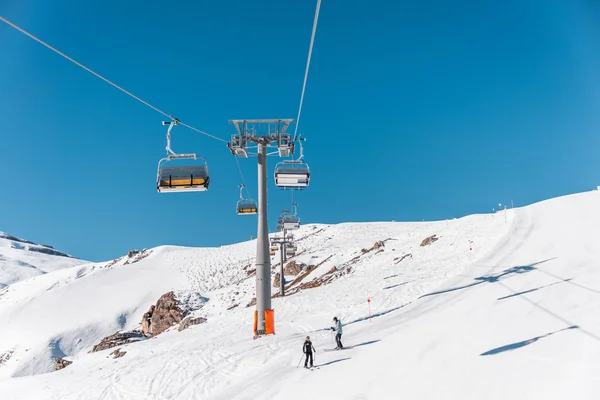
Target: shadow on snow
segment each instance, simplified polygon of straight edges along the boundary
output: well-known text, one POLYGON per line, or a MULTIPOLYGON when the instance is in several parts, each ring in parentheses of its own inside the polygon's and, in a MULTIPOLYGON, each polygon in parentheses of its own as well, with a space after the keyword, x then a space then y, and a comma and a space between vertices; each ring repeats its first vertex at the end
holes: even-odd
POLYGON ((575 325, 565 328, 523 341, 510 344, 496 348, 480 354, 480 356, 484 356, 493 355, 501 353, 518 349, 527 346, 536 342, 541 339, 545 338, 562 331, 573 329, 579 329, 579 327, 575 325))
POLYGON ((555 259, 555 258, 548 259, 534 263, 529 265, 521 266, 517 266, 506 269, 501 273, 496 275, 491 275, 478 277, 474 278, 475 282, 467 285, 457 287, 430 293, 420 296, 419 298, 448 293, 473 287, 481 284, 488 283, 494 283, 506 278, 517 275, 525 273, 530 272, 537 269, 535 266, 549 261, 555 259))

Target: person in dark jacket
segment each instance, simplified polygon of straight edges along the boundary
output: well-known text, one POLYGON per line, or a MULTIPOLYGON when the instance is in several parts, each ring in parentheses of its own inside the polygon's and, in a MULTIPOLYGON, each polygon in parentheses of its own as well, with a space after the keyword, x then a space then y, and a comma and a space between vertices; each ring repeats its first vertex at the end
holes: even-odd
POLYGON ((303 351, 306 356, 305 363, 305 368, 308 368, 308 363, 310 358, 310 366, 312 369, 313 365, 313 350, 316 354, 316 350, 312 344, 312 343, 309 336, 307 336, 303 346, 303 351))

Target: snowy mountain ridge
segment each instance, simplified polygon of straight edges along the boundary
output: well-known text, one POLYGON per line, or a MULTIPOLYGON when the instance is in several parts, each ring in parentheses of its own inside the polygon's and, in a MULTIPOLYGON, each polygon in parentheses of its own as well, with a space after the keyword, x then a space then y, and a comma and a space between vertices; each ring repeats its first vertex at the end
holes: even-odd
POLYGON ((48 245, 41 245, 0 231, 0 288, 7 286, 19 281, 50 272, 80 264, 85 262, 63 252, 59 251, 48 245))
MULTIPOLYGON (((596 306, 600 300, 600 246, 595 242, 600 232, 599 194, 592 192, 552 199, 499 214, 474 215, 455 220, 417 223, 357 223, 305 225, 296 233, 298 255, 292 259, 301 269, 285 277, 289 296, 279 297, 273 287, 276 334, 252 340, 255 240, 216 248, 157 247, 131 258, 126 256, 106 263, 86 264, 27 279, 0 291, 0 392, 12 399, 150 399, 397 399, 513 399, 594 399, 598 390, 597 377, 600 370, 600 318, 596 306), (114 359, 107 350, 89 354, 90 349, 104 337, 118 331, 139 329, 142 315, 165 292, 182 290, 200 294, 206 301, 199 312, 207 322, 182 331, 173 328, 153 338, 121 346, 122 357, 114 359), (303 339, 309 334, 317 350, 315 373, 298 369, 303 339), (330 327, 333 315, 343 320, 346 350, 322 352, 333 344, 330 327), (66 357, 74 363, 57 372, 50 372, 54 358, 66 357)), ((273 258, 272 280, 278 271, 278 253, 273 258)))

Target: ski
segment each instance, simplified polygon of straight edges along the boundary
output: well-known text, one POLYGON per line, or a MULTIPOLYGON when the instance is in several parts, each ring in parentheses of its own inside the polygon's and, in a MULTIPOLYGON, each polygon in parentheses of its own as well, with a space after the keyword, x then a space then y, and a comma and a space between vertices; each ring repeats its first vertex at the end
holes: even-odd
POLYGON ((322 351, 328 352, 333 351, 344 350, 348 350, 353 348, 355 346, 348 346, 350 347, 345 347, 340 349, 336 348, 329 349, 325 349, 322 351))

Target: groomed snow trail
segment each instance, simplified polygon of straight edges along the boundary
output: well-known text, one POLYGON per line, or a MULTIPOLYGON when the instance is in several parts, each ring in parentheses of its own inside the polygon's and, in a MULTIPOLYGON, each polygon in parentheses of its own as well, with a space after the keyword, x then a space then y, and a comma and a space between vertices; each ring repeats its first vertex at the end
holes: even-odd
POLYGON ((501 213, 430 223, 389 223, 318 225, 305 226, 298 232, 299 262, 314 265, 323 262, 305 281, 324 275, 335 266, 351 265, 351 272, 326 285, 274 300, 277 334, 255 340, 251 338, 252 307, 244 307, 253 295, 254 277, 248 275, 248 265, 252 266, 255 241, 213 249, 162 247, 136 264, 90 265, 82 275, 66 270, 18 283, 0 298, 0 324, 11 328, 0 333, 0 352, 16 348, 14 357, 0 367, 0 392, 12 399, 362 399, 533 399, 595 398, 599 388, 600 315, 595 311, 600 300, 600 246, 596 242, 600 232, 599 193, 591 192, 550 200, 507 212, 507 223, 501 213), (146 307, 165 291, 177 289, 194 289, 210 299, 203 311, 209 322, 181 332, 172 330, 149 340, 121 347, 128 354, 116 360, 108 356, 111 350, 86 354, 98 338, 121 327, 136 328, 146 307), (47 348, 57 342, 79 341, 83 344, 60 347, 75 363, 60 372, 42 373, 50 357, 37 350, 40 363, 27 355, 36 348, 47 348), (74 309, 56 325, 49 322, 50 336, 42 328, 20 340, 17 333, 32 326, 39 315, 61 313, 54 306, 75 302, 84 306, 80 312, 74 309), (297 368, 305 335, 310 335, 316 348, 316 372, 297 368), (351 349, 327 352, 321 350, 333 347, 331 332, 326 329, 335 315, 344 321, 343 343, 351 349), (384 252, 361 252, 385 239, 384 252), (420 247, 420 241, 435 233, 440 239, 428 246, 420 247), (367 299, 371 299, 372 319, 368 315, 367 299), (83 311, 94 302, 90 316, 83 311))

